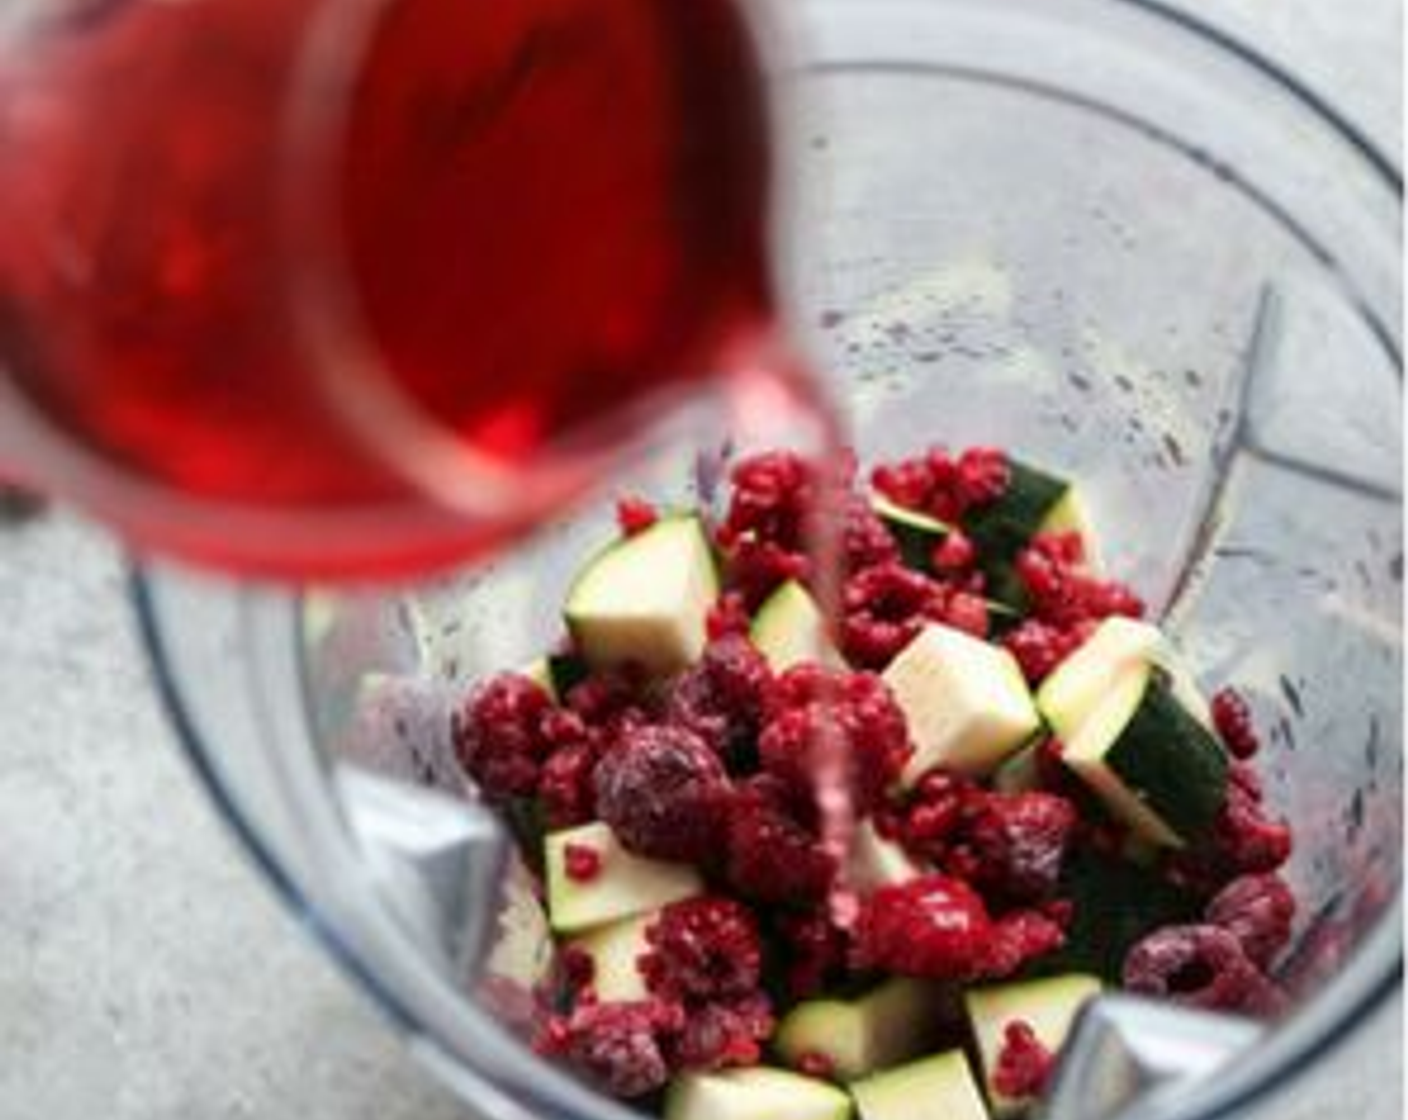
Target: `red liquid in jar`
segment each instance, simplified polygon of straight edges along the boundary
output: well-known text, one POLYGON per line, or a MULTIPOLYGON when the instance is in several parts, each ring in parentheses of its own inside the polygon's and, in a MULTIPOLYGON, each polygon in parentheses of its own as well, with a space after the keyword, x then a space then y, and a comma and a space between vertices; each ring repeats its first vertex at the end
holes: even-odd
POLYGON ((0 365, 54 425, 130 473, 210 504, 285 512, 416 508, 431 533, 389 532, 353 542, 333 536, 292 560, 273 543, 145 520, 138 533, 227 565, 300 574, 397 569, 475 553, 519 528, 508 521, 465 521, 436 508, 359 438, 327 394, 342 372, 319 372, 292 294, 304 295, 309 254, 348 285, 352 327, 370 342, 382 374, 441 427, 513 471, 532 472, 536 458, 568 434, 606 431, 627 406, 703 386, 724 346, 770 318, 764 239, 767 175, 763 99, 752 41, 729 0, 511 0, 401 0, 381 6, 346 87, 327 86, 346 115, 330 143, 332 174, 297 179, 289 109, 314 24, 350 0, 134 0, 92 6, 0 50, 0 365), (289 227, 290 183, 304 215, 325 216, 326 231, 289 227))

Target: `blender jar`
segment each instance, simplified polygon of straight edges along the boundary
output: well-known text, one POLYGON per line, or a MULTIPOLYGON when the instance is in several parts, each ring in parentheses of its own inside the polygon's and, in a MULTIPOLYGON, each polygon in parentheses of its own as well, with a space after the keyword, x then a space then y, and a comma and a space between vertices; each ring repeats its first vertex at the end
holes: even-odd
MULTIPOLYGON (((843 409, 862 461, 943 443, 997 443, 1082 480, 1110 550, 1107 565, 1141 592, 1201 675, 1242 688, 1267 736, 1267 797, 1297 830, 1289 875, 1303 905, 1283 973, 1295 1006, 1274 1028, 1106 996, 1082 1020, 1048 1107, 1049 1116, 1213 1118, 1249 1107, 1340 1040, 1400 979, 1402 573, 1400 180, 1392 166, 1325 103, 1244 47, 1154 4, 1119 0, 804 0, 793 7, 797 36, 773 74, 792 163, 781 254, 793 323, 843 409)), ((489 1117, 617 1118, 630 1114, 532 1055, 513 1026, 532 1009, 513 998, 550 964, 549 939, 527 879, 450 756, 447 714, 477 677, 528 662, 559 637, 558 606, 576 564, 610 529, 605 496, 495 562, 407 592, 296 596, 228 586, 171 566, 144 569, 133 586, 159 683, 194 762, 266 874, 431 1065, 489 1117)), ((701 423, 696 436, 612 482, 649 498, 706 500, 727 436, 701 423)))

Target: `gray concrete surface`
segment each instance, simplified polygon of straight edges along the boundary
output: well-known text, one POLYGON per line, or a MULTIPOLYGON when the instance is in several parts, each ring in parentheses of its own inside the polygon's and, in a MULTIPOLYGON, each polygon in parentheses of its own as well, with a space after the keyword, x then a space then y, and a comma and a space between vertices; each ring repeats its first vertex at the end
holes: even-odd
MULTIPOLYGON (((298 1117, 309 1120, 447 1120, 470 1115, 413 1065, 369 1007, 324 960, 259 883, 193 784, 153 699, 124 600, 119 557, 99 533, 62 517, 0 539, 0 997, 0 1120, 221 1120, 298 1117)), ((1298 69, 1394 151, 1401 151, 1401 6, 1394 0, 1206 0, 1196 5, 1298 69)), ((1365 1027, 1332 1063, 1303 1079, 1267 1114, 1290 1120, 1330 1117, 1383 1120, 1402 1115, 1402 1000, 1365 1027)))

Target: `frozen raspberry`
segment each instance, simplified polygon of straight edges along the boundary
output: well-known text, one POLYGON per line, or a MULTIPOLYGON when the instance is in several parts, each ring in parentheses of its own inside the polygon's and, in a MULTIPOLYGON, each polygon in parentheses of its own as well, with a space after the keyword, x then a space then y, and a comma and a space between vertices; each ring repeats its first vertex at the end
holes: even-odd
POLYGON ((596 820, 594 774, 598 754, 590 742, 582 742, 562 749, 551 755, 542 767, 539 785, 539 794, 549 827, 555 830, 570 828, 596 820))
POLYGON ((899 547, 892 534, 867 500, 854 496, 848 501, 842 542, 846 571, 852 573, 899 560, 899 547))
POLYGON ((673 1044, 670 1055, 676 1068, 709 1071, 757 1065, 762 1057, 761 1045, 773 1032, 775 1023, 767 997, 757 992, 728 1001, 708 1003, 688 1009, 683 1027, 673 1044))
POLYGON ((566 705, 598 738, 609 738, 623 729, 643 724, 645 720, 636 687, 621 674, 597 673, 573 687, 567 694, 566 705))
POLYGON ((829 672, 807 664, 788 671, 780 678, 775 689, 773 707, 757 744, 764 769, 784 783, 798 800, 812 797, 823 753, 831 745, 843 752, 855 806, 863 813, 880 804, 886 790, 898 779, 913 751, 903 714, 882 680, 871 673, 829 672))
POLYGON ((709 610, 706 621, 707 634, 710 641, 716 641, 729 636, 748 636, 752 621, 743 595, 736 591, 725 591, 709 610))
POLYGON ((1006 456, 1002 451, 992 448, 972 448, 962 453, 957 462, 955 488, 961 507, 965 511, 971 508, 992 503, 1002 496, 1010 482, 1011 468, 1006 456))
POLYGON ((564 850, 564 870, 567 878, 575 882, 583 883, 590 882, 598 878, 602 870, 602 857, 598 850, 588 845, 568 844, 564 850))
POLYGON ((1214 695, 1211 702, 1211 711, 1216 730, 1230 753, 1239 760, 1248 759, 1256 755, 1260 747, 1260 741, 1254 725, 1251 710, 1243 697, 1232 688, 1224 688, 1214 695))
POLYGON ((862 966, 880 968, 903 975, 951 980, 969 980, 984 976, 987 947, 993 935, 993 924, 980 897, 963 882, 940 874, 931 874, 902 885, 881 887, 864 902, 856 931, 855 957, 862 966))
POLYGON ((1030 1024, 1021 1019, 1006 1024, 1002 1045, 992 1076, 993 1087, 1004 1096, 1018 1100, 1042 1096, 1054 1070, 1054 1057, 1038 1038, 1030 1024))
POLYGON ((736 760, 748 754, 758 734, 773 677, 764 658, 745 637, 729 636, 710 643, 699 663, 681 675, 674 684, 666 707, 666 720, 696 733, 725 760, 736 760))
POLYGON ((1003 645, 1014 655, 1029 684, 1038 684, 1084 642, 1092 628, 1090 624, 1080 624, 1068 629, 1061 629, 1034 619, 1024 621, 1003 638, 1003 645))
POLYGON ((748 611, 755 611, 781 585, 792 580, 805 582, 810 576, 811 564, 805 552, 785 549, 771 541, 761 541, 751 537, 744 537, 725 549, 728 579, 748 611))
POLYGON ((939 769, 934 769, 922 775, 901 818, 898 837, 907 849, 919 858, 935 862, 944 861, 972 800, 984 798, 983 791, 970 779, 939 769))
POLYGON ((1280 993, 1247 957, 1235 934, 1212 925, 1169 926, 1150 935, 1132 947, 1124 962, 1123 977, 1125 987, 1131 991, 1206 1009, 1266 1014, 1277 1010, 1282 1002, 1280 993))
POLYGON ((600 759, 594 776, 598 815, 610 826, 624 847, 637 854, 658 859, 703 863, 712 857, 719 839, 721 819, 728 793, 727 777, 718 756, 693 732, 676 726, 646 726, 629 731, 600 759))
POLYGON ((650 948, 640 965, 652 993, 670 998, 693 1001, 724 1000, 749 994, 759 986, 763 950, 756 920, 749 909, 734 900, 718 897, 701 897, 667 906, 645 934, 650 948))
POLYGON ((931 578, 895 562, 867 569, 850 578, 844 586, 841 633, 844 650, 852 663, 881 670, 913 640, 925 624, 938 614, 942 598, 941 587, 931 578))
POLYGON ((1138 618, 1143 616, 1146 607, 1127 587, 1115 581, 1101 581, 1082 571, 1080 562, 1073 559, 1067 535, 1038 535, 1017 557, 1015 569, 1029 597, 1031 614, 1037 619, 1060 629, 1069 629, 1083 622, 1092 622, 1116 615, 1138 618))
POLYGON ((1222 886, 1241 875, 1270 873, 1280 868, 1290 857, 1293 845, 1291 831, 1284 823, 1269 819, 1256 791, 1239 781, 1230 781, 1225 802, 1209 833, 1170 859, 1168 866, 1169 877, 1175 884, 1206 895, 1214 893, 1222 886))
POLYGON ((720 530, 720 540, 727 546, 747 535, 758 541, 774 544, 785 551, 796 552, 804 549, 807 518, 815 500, 816 489, 814 468, 801 456, 788 450, 760 454, 741 461, 732 472, 732 496, 724 523, 720 530))
POLYGON ((559 955, 558 962, 562 977, 569 990, 580 997, 588 993, 595 980, 596 967, 594 958, 587 952, 578 946, 569 944, 563 947, 559 955))
POLYGON ((802 999, 814 994, 843 975, 849 948, 849 937, 834 922, 829 908, 824 907, 813 912, 780 915, 776 929, 786 948, 784 958, 787 964, 786 978, 788 992, 794 999, 802 999))
POLYGON ((920 457, 891 464, 881 464, 872 470, 871 481, 873 488, 894 503, 905 508, 918 511, 928 511, 935 484, 935 480, 927 458, 920 457))
POLYGON ((991 503, 1004 493, 1010 481, 1010 465, 1003 452, 990 448, 972 448, 955 457, 943 448, 935 447, 922 456, 878 467, 872 472, 872 485, 889 499, 907 508, 927 513, 942 521, 955 523, 971 508, 991 503))
POLYGON ((561 1057, 582 1075, 613 1096, 629 1099, 640 1097, 662 1087, 672 1074, 665 1050, 684 1028, 684 1014, 680 1006, 653 1000, 628 1003, 584 1003, 568 1017, 553 1017, 536 1041, 537 1048, 544 1054, 561 1057))
POLYGON ((1077 823, 1077 811, 1067 799, 1050 793, 1030 792, 1006 795, 991 794, 981 799, 962 827, 963 840, 975 858, 976 870, 972 880, 983 892, 991 892, 1007 902, 1038 902, 1054 894, 1077 823))
POLYGON ((947 980, 970 980, 1008 976, 1031 960, 1057 949, 1065 939, 1059 925, 1036 911, 1016 911, 994 922, 979 895, 963 881, 937 872, 897 886, 882 887, 864 901, 857 927, 854 957, 862 967, 876 967, 904 975, 947 980))
POLYGON ((971 539, 962 531, 954 529, 932 550, 931 563, 936 571, 943 574, 959 574, 969 571, 977 560, 977 551, 971 539))
POLYGON ((658 512, 653 504, 637 497, 626 497, 617 502, 616 513, 617 521, 622 534, 627 537, 638 535, 655 525, 658 520, 658 512))
POLYGON ((1210 924, 1225 929, 1237 938, 1248 958, 1260 968, 1267 969, 1289 942, 1297 906, 1293 892, 1279 875, 1246 875, 1235 880, 1217 894, 1205 911, 1205 920, 1210 924))
POLYGON ((765 903, 807 905, 825 897, 836 874, 836 863, 813 835, 799 823, 782 792, 765 781, 753 779, 736 793, 727 815, 725 879, 733 889, 746 898, 765 903))
POLYGON ((1022 910, 1010 912, 994 923, 992 939, 988 945, 984 963, 984 977, 992 979, 1000 979, 1011 975, 1029 963, 1061 948, 1065 941, 1064 925, 1069 921, 1069 915, 1061 913, 1064 907, 1049 907, 1052 913, 1041 910, 1022 910))
POLYGON ((452 721, 452 734, 457 759, 487 799, 495 802, 521 796, 530 796, 536 791, 542 760, 550 745, 542 734, 542 722, 553 706, 547 692, 527 677, 512 673, 499 675, 480 686, 452 721))

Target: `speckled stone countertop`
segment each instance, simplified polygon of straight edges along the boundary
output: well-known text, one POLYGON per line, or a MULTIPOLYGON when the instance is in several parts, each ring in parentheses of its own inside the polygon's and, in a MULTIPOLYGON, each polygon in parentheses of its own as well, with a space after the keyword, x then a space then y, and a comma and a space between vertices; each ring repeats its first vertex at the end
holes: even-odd
MULTIPOLYGON (((363 998, 341 978, 267 893, 189 776, 154 700, 125 599, 120 556, 98 533, 67 518, 52 518, 3 538, 4 578, 0 580, 0 862, 0 1120, 231 1120, 241 1117, 318 1120, 469 1120, 471 1114, 411 1061, 363 998)), ((1330 97, 1396 157, 1401 153, 1402 6, 1395 0, 1185 0, 1187 5, 1261 46, 1330 97)), ((1403 1115, 1401 997, 1264 1114, 1283 1120, 1389 1120, 1403 1115)))

